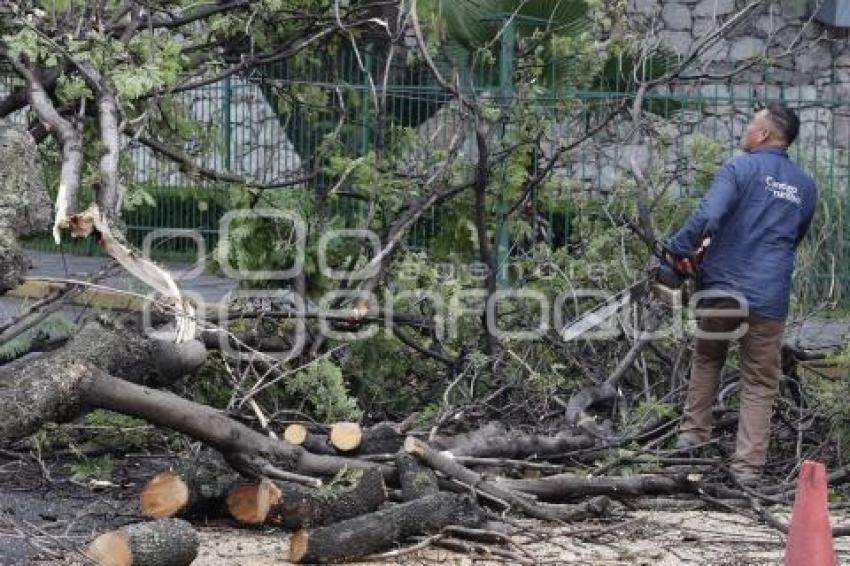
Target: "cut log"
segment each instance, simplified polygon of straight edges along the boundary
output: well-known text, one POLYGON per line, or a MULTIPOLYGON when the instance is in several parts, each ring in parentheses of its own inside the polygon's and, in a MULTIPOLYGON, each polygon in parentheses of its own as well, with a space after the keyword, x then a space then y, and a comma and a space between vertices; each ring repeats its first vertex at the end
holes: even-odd
POLYGON ((101 566, 189 566, 197 556, 199 544, 198 535, 189 523, 180 519, 162 519, 160 520, 134 524, 100 535, 87 548, 86 555, 101 566))
POLYGON ((290 425, 284 430, 284 438, 290 443, 301 446, 311 453, 332 455, 337 454, 351 455, 382 454, 395 454, 403 444, 404 438, 399 432, 399 426, 392 423, 381 423, 362 431, 357 423, 337 423, 331 426, 330 436, 309 430, 303 425, 298 424, 290 425), (338 447, 335 442, 341 443, 338 447))
MULTIPOLYGON (((229 513, 237 522, 248 525, 257 525, 265 522, 273 505, 279 503, 282 494, 281 490, 265 477, 258 481, 248 482, 241 482, 234 486, 229 492, 226 499, 226 505, 229 513)), ((374 471, 379 476, 380 472, 374 471)))
POLYGON ((181 514, 189 502, 189 488, 179 475, 172 472, 163 472, 156 475, 143 487, 140 497, 140 510, 142 515, 149 518, 156 519, 175 517, 181 514))
POLYGON ((329 438, 332 446, 343 452, 348 452, 354 450, 360 446, 362 437, 362 432, 359 424, 351 422, 338 422, 331 426, 329 438))
POLYGON ((283 436, 286 441, 294 445, 302 445, 306 440, 309 433, 308 429, 303 424, 294 423, 287 426, 283 436))
POLYGON ((418 499, 317 529, 302 529, 292 535, 290 542, 290 561, 298 563, 324 563, 355 559, 372 554, 389 547, 411 536, 435 533, 450 525, 457 525, 471 527, 479 526, 484 520, 484 513, 470 496, 441 493, 418 499))
POLYGON ((396 457, 395 461, 399 482, 401 486, 401 495, 403 501, 410 501, 422 497, 433 495, 439 492, 439 487, 437 477, 431 469, 422 466, 410 455, 404 452, 400 452, 396 457))
POLYGON ((182 466, 178 470, 157 474, 143 488, 140 497, 140 507, 142 515, 152 518, 182 517, 189 518, 219 518, 227 515, 226 499, 231 490, 242 481, 241 477, 236 473, 214 453, 210 453, 182 466))
POLYGON ((501 423, 492 422, 475 431, 453 437, 441 437, 436 441, 441 448, 449 451, 456 456, 491 458, 522 459, 531 456, 543 456, 562 453, 592 447, 596 442, 591 436, 584 434, 575 434, 568 431, 563 431, 553 436, 530 434, 506 430, 501 423))
POLYGON ((318 526, 337 522, 374 511, 388 498, 382 474, 376 469, 347 471, 348 479, 330 483, 321 489, 313 489, 288 482, 277 482, 277 487, 280 491, 279 499, 270 509, 267 522, 291 529, 295 529, 308 526, 318 526))
POLYGON ((581 499, 591 496, 634 497, 645 495, 663 495, 695 492, 699 484, 684 475, 671 476, 665 475, 642 475, 630 477, 590 477, 568 474, 561 474, 538 479, 498 479, 494 482, 500 487, 532 495, 542 500, 557 502, 581 499))
POLYGON ((338 453, 330 443, 327 435, 314 433, 301 424, 291 424, 284 430, 284 439, 294 445, 300 446, 311 453, 331 455, 338 453))

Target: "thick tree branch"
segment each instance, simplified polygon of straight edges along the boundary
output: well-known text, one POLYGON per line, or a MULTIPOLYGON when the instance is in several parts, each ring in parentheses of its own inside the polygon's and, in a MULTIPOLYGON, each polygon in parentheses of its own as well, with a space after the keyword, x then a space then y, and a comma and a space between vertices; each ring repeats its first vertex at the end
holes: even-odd
POLYGON ((120 146, 119 111, 115 99, 114 90, 107 79, 100 74, 90 63, 77 64, 89 86, 97 93, 97 102, 101 144, 103 148, 103 154, 100 161, 100 183, 98 188, 96 201, 102 213, 111 218, 118 217, 120 210, 119 175, 118 171, 120 146))
POLYGON ((62 149, 62 163, 60 173, 59 186, 55 206, 55 213, 53 233, 57 245, 61 242, 61 229, 68 228, 68 218, 79 209, 78 196, 83 159, 82 136, 72 123, 59 114, 46 91, 34 72, 21 61, 10 60, 17 72, 27 80, 28 86, 27 94, 29 102, 39 119, 56 138, 62 149))

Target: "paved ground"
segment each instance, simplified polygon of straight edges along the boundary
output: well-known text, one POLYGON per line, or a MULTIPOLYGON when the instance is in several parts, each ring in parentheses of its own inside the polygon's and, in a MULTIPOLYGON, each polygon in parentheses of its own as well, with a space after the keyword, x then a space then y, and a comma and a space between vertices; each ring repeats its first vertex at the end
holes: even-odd
MULTIPOLYGON (((83 278, 98 271, 111 260, 105 257, 72 256, 40 252, 27 252, 33 265, 26 275, 36 277, 69 278, 83 278)), ((193 266, 186 264, 164 264, 175 276, 184 290, 200 294, 207 302, 216 302, 236 287, 236 281, 221 276, 205 273, 195 276, 190 272, 193 266)), ((142 290, 143 286, 123 270, 119 270, 119 275, 104 280, 103 285, 125 290, 142 290)))
MULTIPOLYGON (((90 275, 98 272, 111 261, 110 258, 66 255, 29 251, 28 256, 31 261, 31 269, 25 274, 29 277, 63 279, 85 279, 90 275)), ((236 288, 238 282, 228 278, 207 273, 195 275, 190 272, 193 266, 185 264, 163 264, 173 273, 184 290, 201 296, 206 303, 217 303, 228 293, 236 288)), ((116 275, 104 279, 99 282, 106 287, 147 294, 148 288, 121 268, 115 270, 116 275)), ((0 322, 7 320, 19 312, 26 301, 38 298, 25 299, 5 295, 0 297, 0 322)), ((68 318, 75 319, 89 308, 85 306, 66 305, 62 311, 68 318)))
MULTIPOLYGON (((528 529, 528 535, 516 535, 512 538, 523 548, 517 552, 535 564, 605 566, 696 566, 700 565, 725 566, 775 565, 781 563, 785 545, 784 535, 743 515, 706 511, 673 512, 665 511, 639 511, 628 513, 609 523, 579 523, 565 527, 556 527, 533 521, 521 521, 528 529)), ((201 548, 194 566, 215 566, 226 564, 245 566, 287 565, 289 534, 275 531, 261 532, 218 527, 199 529, 201 548)), ((460 566, 510 564, 512 560, 482 553, 474 557, 450 552, 433 547, 391 558, 355 563, 359 566, 380 564, 460 566)), ((846 564, 850 554, 850 540, 840 538, 834 541, 839 564, 846 564)))

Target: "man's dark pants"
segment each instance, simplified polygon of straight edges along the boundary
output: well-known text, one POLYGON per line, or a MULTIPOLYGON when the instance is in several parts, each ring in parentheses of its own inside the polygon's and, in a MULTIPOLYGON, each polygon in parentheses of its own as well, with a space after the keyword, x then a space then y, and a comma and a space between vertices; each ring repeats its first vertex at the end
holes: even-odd
MULTIPOLYGON (((730 317, 708 314, 700 319, 699 328, 703 333, 726 334, 744 332, 739 338, 741 375, 740 386, 740 410, 735 453, 731 465, 732 472, 743 479, 760 475, 765 462, 770 436, 770 421, 781 372, 781 348, 786 321, 766 318, 752 313, 745 314, 736 302, 727 299, 711 307, 735 315, 730 317)), ((712 424, 712 408, 717 397, 721 371, 725 363, 730 342, 728 338, 698 336, 696 340, 687 400, 683 421, 680 427, 680 439, 690 444, 700 444, 710 440, 712 424)))

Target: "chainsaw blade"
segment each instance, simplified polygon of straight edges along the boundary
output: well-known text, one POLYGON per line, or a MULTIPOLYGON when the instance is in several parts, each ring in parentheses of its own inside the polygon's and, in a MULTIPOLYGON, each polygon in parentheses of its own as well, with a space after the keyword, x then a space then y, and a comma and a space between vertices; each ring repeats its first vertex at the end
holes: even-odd
POLYGON ((586 313, 563 327, 560 333, 563 340, 568 341, 574 340, 594 329, 617 314, 622 308, 646 293, 650 278, 646 278, 621 291, 586 313))

